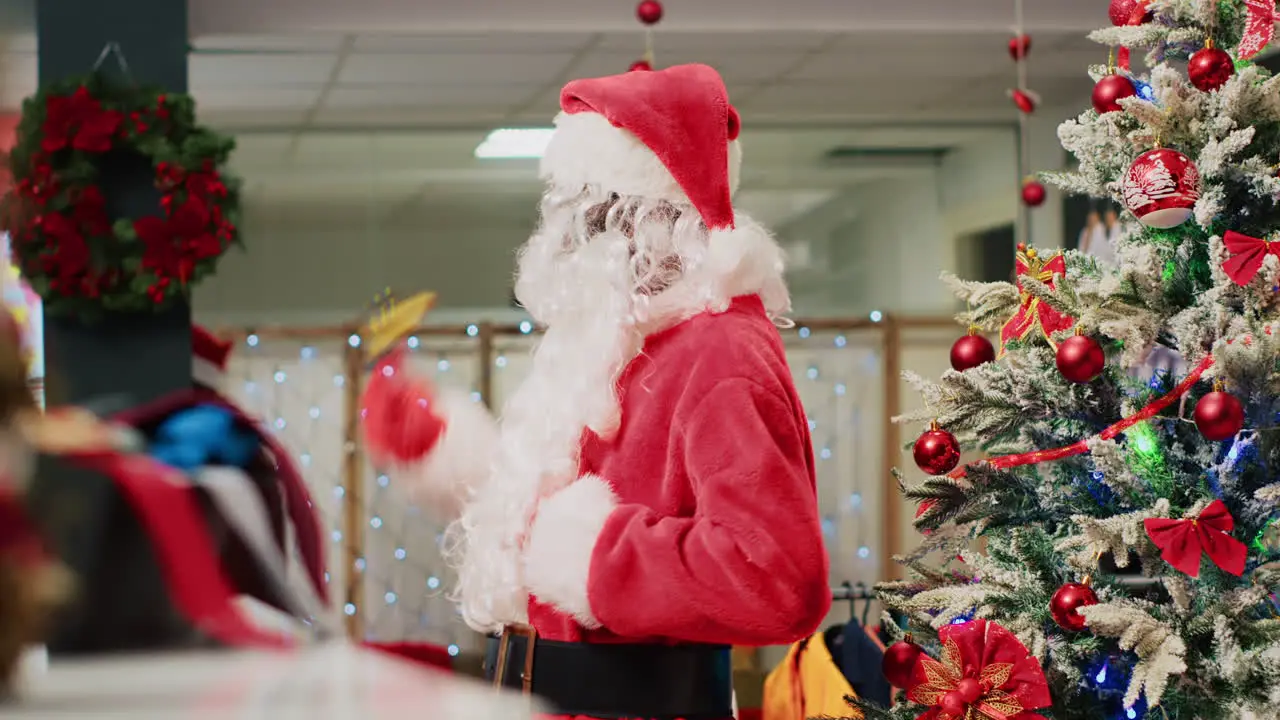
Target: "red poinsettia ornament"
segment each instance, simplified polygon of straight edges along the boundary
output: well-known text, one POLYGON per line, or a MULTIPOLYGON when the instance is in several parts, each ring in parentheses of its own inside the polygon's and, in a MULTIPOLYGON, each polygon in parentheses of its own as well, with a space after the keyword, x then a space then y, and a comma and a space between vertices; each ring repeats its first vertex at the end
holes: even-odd
POLYGON ((930 707, 916 720, 1044 720, 1033 710, 1049 707, 1052 702, 1045 676, 1039 663, 1010 631, 996 623, 979 619, 962 624, 945 626, 939 633, 942 650, 941 660, 922 655, 916 667, 907 696, 910 701, 930 707))
POLYGON ((99 153, 110 150, 113 137, 123 120, 123 115, 117 111, 104 109, 101 103, 91 95, 86 87, 82 86, 69 96, 52 96, 46 101, 45 108, 44 136, 41 141, 41 149, 47 153, 54 153, 69 146, 77 150, 99 153))

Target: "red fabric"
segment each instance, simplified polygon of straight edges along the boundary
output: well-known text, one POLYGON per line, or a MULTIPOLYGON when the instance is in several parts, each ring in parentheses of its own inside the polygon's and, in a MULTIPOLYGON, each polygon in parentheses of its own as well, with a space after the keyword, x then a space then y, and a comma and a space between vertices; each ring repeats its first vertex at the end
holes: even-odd
POLYGON ((940 659, 922 656, 915 667, 907 699, 930 708, 917 720, 947 720, 952 717, 938 707, 945 695, 956 690, 961 681, 978 681, 980 695, 967 709, 992 720, 1045 720, 1032 710, 1051 707, 1052 701, 1045 676, 1039 662, 1011 632, 998 624, 979 619, 971 622, 944 627, 939 633, 942 650, 940 659))
POLYGON ((1255 238, 1233 231, 1227 231, 1223 236, 1224 245, 1230 255, 1222 264, 1223 269, 1230 279, 1237 284, 1243 286, 1251 282, 1261 268, 1267 254, 1280 256, 1280 244, 1268 240, 1255 238))
POLYGON ((729 143, 737 137, 740 127, 738 112, 729 104, 727 91, 719 74, 708 65, 688 64, 651 72, 632 72, 606 77, 575 80, 564 86, 561 95, 561 109, 567 113, 594 112, 604 116, 615 126, 629 131, 654 152, 681 187, 708 227, 713 229, 732 227, 734 223, 729 175, 729 143))
POLYGON ((432 667, 452 671, 452 659, 445 647, 424 643, 401 642, 393 643, 380 643, 366 642, 363 646, 376 650, 387 653, 432 667))
POLYGON ((224 371, 233 345, 220 339, 201 326, 192 326, 192 348, 194 357, 205 361, 224 371))
POLYGON ((763 720, 763 709, 739 709, 738 714, 738 720, 763 720))
POLYGON ((112 479, 147 533, 176 609, 196 628, 213 639, 226 645, 280 647, 289 644, 283 636, 263 631, 255 627, 235 603, 231 585, 223 569, 194 491, 180 472, 144 455, 108 453, 68 457, 70 461, 103 474, 112 479))
POLYGON ((288 452, 273 435, 251 419, 239 408, 213 389, 196 386, 190 390, 173 393, 149 404, 129 409, 114 416, 113 420, 135 426, 152 422, 179 410, 201 404, 210 404, 228 409, 245 425, 254 429, 276 464, 276 476, 280 483, 301 556, 312 585, 322 601, 328 602, 328 588, 325 578, 324 539, 313 501, 301 475, 288 452))
POLYGON ((807 421, 792 381, 781 339, 756 295, 737 299, 723 315, 704 314, 648 338, 642 353, 621 377, 622 425, 614 440, 606 442, 588 432, 585 436, 579 472, 596 474, 610 483, 621 502, 606 522, 593 553, 588 591, 591 609, 605 627, 588 631, 552 607, 530 599, 530 620, 541 636, 551 640, 599 642, 689 642, 746 645, 788 644, 813 633, 829 610, 828 561, 821 534, 807 421))
POLYGON ((434 410, 433 388, 425 380, 411 377, 404 369, 404 349, 399 347, 377 363, 361 395, 361 428, 372 458, 378 463, 401 464, 420 462, 436 446, 445 429, 445 422, 434 410))
POLYGON ((1238 577, 1243 574, 1247 558, 1247 548, 1244 543, 1228 535, 1234 528, 1234 520, 1224 503, 1220 500, 1213 500, 1197 518, 1183 519, 1152 518, 1144 520, 1145 530, 1152 541, 1162 552, 1162 558, 1173 567, 1192 577, 1198 577, 1202 553, 1207 554, 1212 562, 1222 570, 1238 577))

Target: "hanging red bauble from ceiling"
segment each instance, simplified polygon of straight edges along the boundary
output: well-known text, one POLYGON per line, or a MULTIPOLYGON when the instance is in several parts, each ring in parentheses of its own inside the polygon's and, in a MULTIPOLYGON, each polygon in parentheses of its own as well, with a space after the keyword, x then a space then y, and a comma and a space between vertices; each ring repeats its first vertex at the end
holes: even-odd
POLYGON ((1047 191, 1044 185, 1038 181, 1032 179, 1025 182, 1022 187, 1021 192, 1022 202, 1029 207, 1038 207, 1044 203, 1047 196, 1047 191))
POLYGON ((643 0, 638 5, 636 11, 637 17, 641 23, 651 26, 656 24, 661 21, 664 11, 662 3, 657 0, 643 0))
POLYGON ((1029 114, 1034 112, 1038 103, 1038 97, 1032 92, 1020 89, 1011 89, 1008 94, 1015 106, 1023 113, 1029 114))
POLYGON ((649 71, 653 70, 652 66, 650 62, 642 59, 634 62, 629 66, 629 71, 649 71))
POLYGON ((1136 96, 1137 92, 1133 82, 1128 78, 1118 74, 1110 74, 1100 79, 1096 84, 1092 94, 1092 104, 1096 112, 1103 114, 1110 112, 1122 111, 1123 109, 1118 101, 1124 98, 1136 96))
POLYGON ((1011 38, 1008 45, 1008 49, 1011 57, 1016 61, 1020 61, 1024 59, 1030 51, 1032 42, 1030 36, 1024 33, 1011 38))
POLYGON ((1204 92, 1211 92, 1220 88, 1229 80, 1234 73, 1234 61, 1228 53, 1207 42, 1206 47, 1193 54, 1188 61, 1188 75, 1191 82, 1196 88, 1204 92))
POLYGON ((1099 600, 1094 590, 1088 584, 1074 583, 1068 583, 1063 585, 1055 592, 1050 601, 1050 609, 1053 619, 1059 626, 1068 631, 1078 632, 1086 628, 1086 618, 1077 611, 1082 607, 1097 605, 1099 600))
POLYGON ((1235 396, 1221 390, 1216 390, 1204 396, 1196 405, 1193 416, 1198 429, 1207 440, 1220 441, 1232 438, 1243 428, 1245 417, 1243 406, 1235 396))

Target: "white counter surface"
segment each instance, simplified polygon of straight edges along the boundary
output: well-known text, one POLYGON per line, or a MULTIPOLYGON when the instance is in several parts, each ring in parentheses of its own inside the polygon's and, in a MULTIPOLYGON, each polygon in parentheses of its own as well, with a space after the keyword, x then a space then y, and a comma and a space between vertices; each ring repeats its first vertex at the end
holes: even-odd
POLYGON ((362 720, 410 718, 417 720, 523 720, 534 716, 527 700, 518 696, 500 695, 486 685, 342 643, 336 643, 282 652, 213 651, 45 662, 37 655, 23 673, 18 700, 0 705, 0 717, 9 720, 101 717, 134 720, 362 720))

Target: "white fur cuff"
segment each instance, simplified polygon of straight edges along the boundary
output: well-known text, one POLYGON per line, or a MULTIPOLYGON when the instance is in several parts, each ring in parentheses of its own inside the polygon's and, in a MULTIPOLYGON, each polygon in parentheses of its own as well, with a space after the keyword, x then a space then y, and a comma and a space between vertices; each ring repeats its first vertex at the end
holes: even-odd
POLYGON ((540 503, 526 545, 523 565, 526 585, 532 595, 568 614, 585 628, 599 628, 600 623, 591 611, 588 595, 589 577, 592 556, 599 535, 618 501, 607 481, 593 475, 585 475, 540 503))

